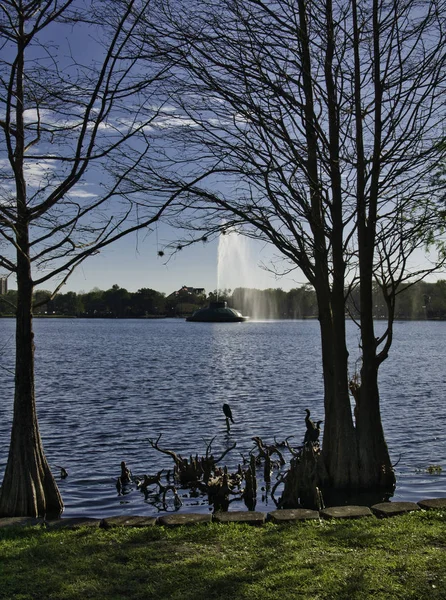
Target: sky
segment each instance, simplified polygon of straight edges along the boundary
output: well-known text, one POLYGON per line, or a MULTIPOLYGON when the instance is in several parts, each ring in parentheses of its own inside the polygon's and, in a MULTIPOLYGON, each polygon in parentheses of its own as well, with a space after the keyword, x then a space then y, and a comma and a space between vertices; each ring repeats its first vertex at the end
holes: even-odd
MULTIPOLYGON (((240 286, 262 289, 273 287, 288 290, 306 282, 301 278, 297 280, 293 275, 279 278, 266 271, 260 264, 268 263, 273 252, 262 243, 226 235, 224 248, 220 248, 220 254, 224 252, 224 260, 219 259, 219 245, 218 240, 187 247, 169 258, 167 253, 162 257, 158 256, 158 251, 163 249, 166 243, 182 236, 181 232, 170 229, 160 223, 154 231, 143 230, 129 235, 105 248, 98 254, 87 258, 73 273, 60 291, 87 292, 96 287, 103 290, 108 289, 115 284, 132 292, 144 287, 154 289, 167 295, 185 285, 205 289, 207 293, 220 289, 228 288, 233 289, 240 286)), ((101 50, 90 29, 77 26, 75 36, 66 37, 66 29, 54 25, 40 34, 46 48, 56 58, 59 69, 71 61, 71 56, 75 57, 76 61, 88 63, 101 50)), ((28 194, 38 188, 43 177, 53 175, 55 166, 49 159, 45 161, 27 163, 27 178, 28 194)), ((54 290, 60 281, 61 277, 42 284, 39 289, 54 290)), ((93 190, 88 183, 83 187, 79 186, 76 193, 79 198, 93 190)), ((16 289, 15 275, 11 274, 8 280, 8 289, 16 289)), ((30 120, 36 119, 35 110, 28 110, 26 118, 30 120)), ((46 55, 41 48, 35 47, 36 56, 46 55)), ((36 280, 42 275, 37 271, 32 274, 36 280)), ((9 275, 0 268, 0 277, 9 275)), ((3 154, 0 158, 2 166, 6 158, 3 154)))
MULTIPOLYGON (((156 231, 150 234, 144 231, 132 235, 102 250, 98 255, 90 257, 74 272, 60 291, 64 293, 72 290, 77 293, 89 291, 96 287, 102 290, 110 289, 115 284, 133 293, 142 288, 150 288, 167 295, 180 288, 184 285, 199 288, 204 288, 207 294, 217 289, 243 287, 260 289, 279 288, 285 291, 301 286, 307 283, 303 275, 298 271, 279 277, 264 269, 275 256, 271 248, 262 243, 233 234, 224 236, 222 244, 215 240, 204 244, 200 243, 182 250, 170 258, 158 256, 158 250, 162 247, 161 241, 168 238, 160 238, 161 225, 157 243, 156 231)), ((445 278, 445 273, 441 272, 430 276, 429 281, 445 278)), ((17 289, 12 275, 8 281, 8 289, 17 289)), ((424 255, 421 251, 418 256, 419 262, 424 262, 424 255)), ((41 288, 50 290, 51 286, 47 284, 41 288)), ((170 231, 170 240, 174 233, 170 231)))
MULTIPOLYGON (((158 256, 159 244, 154 233, 148 235, 143 231, 129 236, 123 240, 104 249, 100 254, 88 258, 71 276, 61 291, 87 292, 96 287, 102 290, 109 289, 115 284, 133 293, 142 288, 150 288, 168 295, 184 285, 199 288, 204 288, 207 294, 217 289, 242 287, 259 289, 280 288, 285 292, 308 283, 299 270, 279 277, 264 267, 271 267, 276 256, 270 247, 257 241, 234 234, 224 236, 219 244, 218 240, 185 248, 170 258, 158 256)), ((428 276, 427 281, 436 281, 445 277, 445 271, 428 276)), ((425 255, 420 251, 417 256, 419 263, 424 263, 425 255)), ((9 281, 10 290, 15 288, 14 281, 9 281)), ((44 289, 51 289, 47 284, 44 289)))
MULTIPOLYGON (((185 248, 171 257, 159 257, 160 238, 154 231, 151 235, 141 230, 137 235, 133 234, 103 250, 100 254, 88 258, 71 276, 60 292, 87 292, 96 287, 103 290, 109 289, 115 284, 133 293, 141 288, 150 288, 168 295, 184 285, 205 289, 208 293, 218 289, 245 287, 261 289, 272 288, 282 288, 285 292, 306 282, 302 277, 298 278, 298 272, 282 277, 278 277, 262 268, 262 264, 267 264, 273 256, 271 249, 260 243, 240 236, 224 236, 224 244, 219 246, 218 240, 185 248)), ((14 281, 9 281, 10 290, 15 288, 14 281)), ((47 284, 44 289, 51 289, 47 284)))
MULTIPOLYGON (((207 293, 218 289, 244 287, 263 289, 268 288, 280 288, 286 291, 306 283, 305 279, 298 270, 284 277, 278 277, 262 268, 262 264, 268 265, 273 257, 273 251, 260 242, 238 236, 225 236, 225 242, 219 246, 218 239, 205 244, 200 243, 184 249, 170 258, 158 256, 158 251, 164 247, 164 242, 174 239, 175 233, 161 224, 158 229, 150 234, 146 231, 132 234, 104 249, 98 254, 87 259, 71 276, 61 291, 87 292, 96 287, 105 290, 116 284, 132 292, 142 288, 151 288, 167 295, 185 285, 205 289, 207 293)), ((87 56, 94 53, 97 44, 87 30, 81 39, 77 39, 78 50, 87 56)), ((54 289, 58 282, 46 282, 42 287, 49 290, 54 289)), ((12 275, 8 282, 10 289, 16 289, 16 283, 12 275)), ((423 257, 420 253, 418 259, 423 262, 423 257)), ((177 237, 181 237, 181 232, 176 232, 177 237)), ((430 279, 439 279, 442 274, 430 279)), ((0 276, 8 275, 0 271, 0 276)))

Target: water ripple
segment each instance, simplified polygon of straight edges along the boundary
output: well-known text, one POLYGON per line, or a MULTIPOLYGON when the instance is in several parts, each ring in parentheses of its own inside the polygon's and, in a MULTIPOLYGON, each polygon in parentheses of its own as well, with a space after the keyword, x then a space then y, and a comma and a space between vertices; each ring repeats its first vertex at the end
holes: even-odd
MULTIPOLYGON (((121 460, 126 460, 134 474, 153 473, 161 468, 172 469, 172 459, 152 449, 148 440, 162 434, 160 445, 185 455, 205 452, 206 444, 214 437, 213 450, 216 456, 237 440, 237 450, 229 454, 226 462, 233 468, 252 447, 251 437, 257 435, 269 441, 293 436, 296 444, 301 441, 304 431, 304 409, 310 407, 314 416, 323 418, 323 393, 318 325, 317 321, 253 322, 241 324, 218 324, 188 323, 178 320, 35 320, 36 340, 36 386, 39 423, 48 460, 57 474, 56 465, 62 465, 69 471, 69 477, 59 482, 68 515, 156 514, 160 510, 135 489, 120 497, 115 486, 121 460), (221 408, 224 401, 230 404, 236 421, 228 437, 221 408)), ((432 464, 446 465, 445 404, 443 400, 446 378, 443 355, 446 339, 446 323, 411 322, 396 324, 391 358, 383 365, 380 377, 383 422, 393 463, 398 461, 396 499, 412 500, 446 495, 444 475, 429 475, 425 469, 432 464)), ((6 370, 14 367, 14 320, 0 319, 0 382, 4 400, 0 406, 0 476, 5 468, 12 414, 13 376, 6 370)), ((203 500, 184 497, 183 511, 210 510, 203 500)), ((354 325, 348 322, 353 372, 358 344, 354 325)), ((265 499, 258 502, 257 508, 269 510, 272 502, 265 499)))

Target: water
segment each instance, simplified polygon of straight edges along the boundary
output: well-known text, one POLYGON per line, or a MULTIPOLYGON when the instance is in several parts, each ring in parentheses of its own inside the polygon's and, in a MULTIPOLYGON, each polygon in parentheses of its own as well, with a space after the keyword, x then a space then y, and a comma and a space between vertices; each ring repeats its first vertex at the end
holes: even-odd
MULTIPOLYGON (((288 316, 280 312, 277 300, 278 295, 275 291, 270 293, 272 284, 277 289, 277 281, 273 279, 273 271, 265 267, 265 263, 259 257, 263 248, 256 246, 259 242, 238 233, 232 229, 228 229, 225 234, 220 233, 217 254, 217 291, 231 290, 233 294, 231 307, 241 311, 245 315, 255 320, 264 319, 276 319, 280 317, 288 316)), ((270 257, 265 261, 272 264, 276 261, 270 257)))
MULTIPOLYGON (((121 459, 126 461, 134 474, 153 474, 161 468, 172 469, 172 459, 155 451, 148 442, 162 434, 160 445, 185 456, 205 452, 206 445, 214 437, 213 452, 216 457, 236 440, 238 446, 223 461, 234 468, 253 446, 251 439, 256 434, 268 442, 294 436, 291 443, 300 444, 304 434, 304 408, 310 408, 315 419, 323 417, 323 396, 318 323, 314 321, 271 321, 228 324, 187 323, 177 319, 153 320, 130 320, 36 319, 36 386, 39 423, 47 457, 56 475, 61 464, 70 475, 59 483, 65 504, 65 516, 108 516, 114 514, 157 515, 159 507, 151 505, 137 489, 119 497, 115 485, 121 459), (228 436, 222 409, 223 402, 230 403, 236 423, 228 436)), ((396 465, 397 489, 393 500, 415 500, 446 495, 445 476, 427 474, 426 467, 435 464, 446 468, 446 432, 443 425, 446 417, 444 351, 446 344, 446 322, 405 322, 396 324, 391 357, 383 366, 381 374, 382 416, 392 460, 396 465)), ((2 478, 6 461, 12 413, 14 344, 14 320, 0 319, 0 382, 3 400, 0 406, 0 474, 2 478)), ((183 497, 183 511, 208 511, 209 507, 200 499, 183 497)), ((352 348, 352 371, 357 341, 353 323, 348 323, 352 348)), ((260 492, 256 509, 269 510, 275 508, 270 498, 262 500, 260 492)), ((245 506, 235 501, 230 509, 240 509, 245 506)))
POLYGON ((217 252, 217 293, 226 289, 235 289, 241 280, 242 285, 246 285, 252 273, 256 271, 253 267, 253 262, 249 253, 248 238, 238 234, 236 231, 229 229, 224 233, 220 233, 217 252))
MULTIPOLYGON (((231 290, 233 291, 237 288, 244 288, 244 294, 250 298, 250 305, 252 309, 248 315, 255 320, 261 313, 264 318, 275 318, 274 307, 265 307, 265 298, 261 307, 259 305, 259 289, 268 289, 273 282, 271 273, 264 269, 259 258, 259 249, 254 246, 255 242, 251 239, 238 233, 232 229, 228 229, 225 234, 220 233, 217 254, 217 291, 231 290), (266 308, 271 308, 271 313, 267 312, 266 308), (263 312, 259 311, 262 307, 263 312)), ((232 308, 241 309, 235 304, 232 308)))

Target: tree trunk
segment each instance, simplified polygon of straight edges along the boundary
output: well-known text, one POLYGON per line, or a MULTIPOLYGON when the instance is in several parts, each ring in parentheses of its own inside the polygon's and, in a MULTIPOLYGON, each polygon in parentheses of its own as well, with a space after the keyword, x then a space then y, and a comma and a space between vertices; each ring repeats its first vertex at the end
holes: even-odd
POLYGON ((34 375, 34 346, 32 326, 32 295, 33 289, 28 252, 28 242, 27 229, 25 225, 18 237, 19 247, 17 277, 16 353, 15 390, 13 420, 9 453, 4 479, 0 492, 0 516, 61 516, 63 504, 58 488, 45 457, 42 443, 39 432, 35 402, 34 375))
POLYGON ((378 377, 377 370, 363 367, 361 373, 361 383, 356 425, 358 444, 360 472, 360 485, 362 490, 370 490, 378 488, 393 490, 395 483, 395 474, 391 464, 382 426, 379 404, 378 377))
POLYGON ((16 274, 17 278, 16 348, 15 388, 13 419, 9 452, 4 478, 0 492, 0 516, 27 516, 34 517, 47 515, 59 516, 63 509, 63 503, 55 481, 45 457, 39 432, 35 402, 34 373, 34 346, 32 326, 32 305, 33 283, 31 272, 29 232, 30 215, 27 204, 26 178, 24 169, 25 141, 25 124, 24 115, 26 94, 24 88, 24 58, 26 46, 29 41, 26 34, 24 13, 21 13, 18 26, 17 58, 15 70, 15 84, 14 95, 16 99, 15 110, 15 150, 8 148, 9 160, 14 171, 16 188, 17 218, 15 225, 17 256, 16 274))
POLYGON ((371 267, 367 268, 367 264, 364 259, 362 263, 361 294, 361 337, 363 352, 362 358, 361 379, 356 415, 356 428, 358 444, 361 489, 368 490, 379 488, 393 489, 395 484, 395 475, 392 467, 381 421, 378 382, 378 376, 379 362, 377 356, 377 343, 375 335, 373 319, 373 302, 371 278, 366 275, 371 272, 371 267))
POLYGON ((363 124, 361 98, 359 43, 359 28, 356 1, 352 3, 355 28, 355 105, 358 164, 357 171, 358 186, 357 195, 357 225, 360 286, 360 314, 362 357, 361 382, 356 417, 357 440, 358 446, 361 490, 369 490, 387 488, 391 490, 395 483, 395 475, 392 468, 382 426, 379 406, 377 340, 375 334, 373 315, 373 297, 374 259, 376 243, 376 230, 378 215, 379 178, 382 147, 382 127, 381 106, 383 94, 380 71, 379 26, 378 20, 379 4, 374 0, 373 4, 374 48, 375 124, 373 162, 369 194, 366 196, 366 164, 363 140, 363 124))
MULTIPOLYGON (((336 328, 333 312, 325 310, 319 316, 321 329, 324 381, 324 392, 325 416, 322 454, 328 475, 328 482, 320 482, 324 487, 335 488, 339 490, 356 489, 359 485, 359 477, 355 430, 353 424, 348 388, 348 368, 347 363, 348 355, 345 343, 345 336, 341 337, 339 330, 342 326, 338 323, 336 328)), ((338 313, 337 319, 341 319, 338 313)))

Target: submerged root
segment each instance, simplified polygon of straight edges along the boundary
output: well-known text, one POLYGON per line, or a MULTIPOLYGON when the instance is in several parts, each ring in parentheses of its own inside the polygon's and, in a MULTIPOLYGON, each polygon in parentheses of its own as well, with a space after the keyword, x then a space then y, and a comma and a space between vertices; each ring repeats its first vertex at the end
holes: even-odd
POLYGON ((319 445, 308 443, 304 445, 300 454, 292 457, 290 467, 284 478, 284 487, 283 492, 278 504, 280 508, 296 508, 301 507, 318 509, 319 510, 324 507, 324 503, 322 494, 323 484, 326 478, 325 466, 324 466, 319 445))

